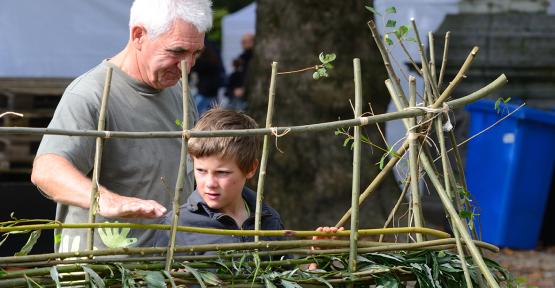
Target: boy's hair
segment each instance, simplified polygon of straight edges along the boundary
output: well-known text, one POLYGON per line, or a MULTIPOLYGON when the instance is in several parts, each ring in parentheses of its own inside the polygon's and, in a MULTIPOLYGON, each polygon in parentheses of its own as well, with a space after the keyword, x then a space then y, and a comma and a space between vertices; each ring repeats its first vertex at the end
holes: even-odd
MULTIPOLYGON (((188 143, 188 151, 191 156, 197 158, 216 156, 225 159, 234 159, 241 171, 245 174, 251 170, 257 158, 260 148, 260 139, 256 134, 249 136, 220 137, 198 138, 191 138, 188 143)), ((250 117, 244 113, 218 108, 213 108, 205 113, 196 124, 192 131, 209 131, 220 130, 251 129, 258 128, 257 123, 250 117)))

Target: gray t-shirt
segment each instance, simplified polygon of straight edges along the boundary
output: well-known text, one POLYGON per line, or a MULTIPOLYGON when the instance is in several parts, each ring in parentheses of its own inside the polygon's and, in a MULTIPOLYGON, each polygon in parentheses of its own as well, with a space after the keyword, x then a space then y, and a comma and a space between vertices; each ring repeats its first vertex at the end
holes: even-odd
MULTIPOLYGON (((107 106, 106 131, 178 131, 182 129, 176 125, 176 119, 182 119, 182 92, 180 84, 163 90, 156 90, 132 78, 113 64, 103 60, 102 63, 76 79, 67 87, 48 127, 72 130, 97 130, 101 99, 108 65, 114 68, 107 106)), ((174 190, 179 164, 181 144, 181 138, 146 139, 111 138, 104 141, 99 183, 112 191, 121 195, 154 200, 171 210, 174 190)), ((86 176, 92 176, 95 150, 95 137, 44 135, 36 156, 52 153, 64 157, 86 176)), ((56 251, 64 252, 82 250, 86 248, 87 229, 62 229, 61 242, 56 245, 56 251)), ((88 210, 73 206, 58 204, 56 214, 56 220, 66 223, 88 223, 88 210)), ((133 246, 138 247, 150 242, 154 231, 132 229, 127 237, 139 239, 133 246)), ((181 198, 184 202, 193 189, 192 161, 187 160, 187 175, 183 194, 181 198)), ((97 214, 96 222, 113 222, 158 223, 158 219, 149 220, 139 219, 107 219, 97 214)), ((198 117, 193 100, 189 99, 191 110, 189 123, 192 126, 198 117)), ((100 249, 105 247, 99 237, 99 232, 95 231, 95 247, 100 249)))

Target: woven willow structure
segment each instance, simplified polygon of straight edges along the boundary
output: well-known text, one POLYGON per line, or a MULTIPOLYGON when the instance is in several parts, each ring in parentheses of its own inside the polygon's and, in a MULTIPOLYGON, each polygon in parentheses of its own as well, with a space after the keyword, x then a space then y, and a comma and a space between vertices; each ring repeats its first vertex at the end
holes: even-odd
MULTIPOLYGON (((269 91, 267 116, 264 128, 243 130, 199 131, 171 131, 133 132, 104 130, 105 112, 109 103, 111 69, 107 73, 98 127, 98 131, 77 131, 20 127, 0 128, 0 135, 66 135, 84 137, 96 137, 96 150, 92 181, 89 224, 65 224, 47 220, 1 222, 0 233, 37 233, 45 229, 61 228, 66 229, 89 228, 88 251, 0 257, 0 287, 47 287, 76 286, 159 287, 198 284, 202 286, 237 287, 299 287, 380 285, 394 287, 394 282, 417 281, 421 287, 426 287, 426 279, 432 279, 430 287, 439 287, 455 275, 465 280, 453 287, 472 287, 474 283, 484 287, 499 287, 499 282, 509 280, 501 268, 484 259, 480 249, 498 252, 497 247, 477 240, 468 218, 460 216, 460 210, 470 203, 463 203, 453 190, 458 185, 465 185, 464 176, 452 130, 443 128, 447 112, 487 96, 507 83, 506 77, 501 75, 488 85, 467 96, 448 101, 452 92, 461 81, 478 51, 477 47, 472 50, 456 77, 442 90, 441 85, 446 57, 438 76, 435 71, 435 63, 429 61, 419 37, 417 37, 422 65, 417 71, 424 76, 425 88, 422 94, 426 105, 416 106, 417 91, 414 77, 408 78, 410 95, 406 96, 392 67, 388 52, 372 21, 369 27, 381 53, 389 78, 385 83, 399 112, 362 117, 362 89, 360 60, 353 59, 355 91, 354 118, 347 120, 288 127, 273 127, 272 117, 277 86, 278 62, 273 62, 269 91), (171 225, 144 225, 129 223, 95 223, 98 175, 101 168, 103 141, 107 138, 182 138, 182 145, 173 210, 178 211, 185 176, 188 139, 198 137, 219 137, 263 134, 264 138, 257 192, 255 231, 223 230, 177 226, 177 213, 171 225), (335 233, 308 231, 259 231, 261 206, 271 137, 280 137, 297 133, 313 133, 340 129, 354 127, 352 205, 335 226, 345 226, 350 218, 350 229, 335 233), (411 204, 414 221, 412 227, 387 228, 389 221, 381 229, 359 229, 359 206, 374 191, 408 150, 410 173, 403 192, 411 191, 411 204), (384 164, 383 168, 364 191, 360 191, 361 127, 402 118, 407 130, 407 138, 384 164), (170 231, 170 245, 166 248, 140 247, 128 247, 92 250, 93 234, 100 228, 162 229, 170 231), (418 185, 421 170, 426 173, 439 196, 449 219, 453 235, 424 227, 418 185), (200 233, 245 236, 255 236, 255 242, 186 246, 175 246, 175 235, 181 231, 200 233), (420 148, 429 133, 436 133, 441 153, 442 172, 436 172, 433 158, 420 148), (372 242, 360 240, 360 236, 411 233, 416 237, 409 243, 372 242), (460 176, 456 180, 445 147, 445 133, 447 133, 458 159, 456 166, 460 176), (283 236, 306 239, 267 242, 259 240, 258 236, 283 236), (311 236, 332 236, 349 237, 349 240, 305 240, 311 236), (305 269, 308 263, 318 263, 319 269, 312 271, 305 269), (267 256, 290 255, 279 260, 267 256), (201 256, 196 252, 216 252, 201 256), (437 266, 427 263, 435 258, 437 266)), ((187 72, 183 70, 183 127, 188 127, 188 91, 187 72)), ((418 30, 413 20, 413 28, 418 36, 418 30)))

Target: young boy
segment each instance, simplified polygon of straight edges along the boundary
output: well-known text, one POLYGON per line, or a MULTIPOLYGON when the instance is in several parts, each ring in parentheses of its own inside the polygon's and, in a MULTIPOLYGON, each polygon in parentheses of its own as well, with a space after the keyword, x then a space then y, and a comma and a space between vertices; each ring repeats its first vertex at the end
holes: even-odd
MULTIPOLYGON (((189 139, 188 151, 194 162, 194 174, 197 188, 180 208, 180 213, 178 225, 209 228, 247 230, 254 230, 254 215, 256 204, 256 193, 245 186, 246 180, 254 176, 259 163, 257 158, 260 148, 260 139, 256 136, 196 138, 189 139)), ((251 117, 239 112, 215 108, 206 112, 192 130, 199 131, 227 130, 236 129, 250 129, 257 128, 257 124, 251 117)), ((219 243, 252 242, 254 237, 247 237, 178 232, 176 236, 176 245, 190 245, 219 243)), ((261 214, 261 230, 284 230, 279 214, 263 202, 261 214)), ((169 230, 159 230, 155 235, 155 246, 166 246, 169 241, 169 230)), ((174 212, 169 212, 163 220, 163 224, 171 224, 174 212)), ((261 240, 280 240, 281 237, 260 237, 261 240)))

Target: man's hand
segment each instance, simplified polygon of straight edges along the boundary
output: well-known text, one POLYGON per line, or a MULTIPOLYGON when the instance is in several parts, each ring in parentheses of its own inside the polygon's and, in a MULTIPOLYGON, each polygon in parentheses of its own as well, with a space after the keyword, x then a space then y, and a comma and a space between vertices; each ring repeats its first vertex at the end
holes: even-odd
POLYGON ((164 215, 167 211, 165 207, 153 200, 145 200, 133 197, 127 197, 119 195, 106 191, 101 191, 99 199, 99 214, 107 218, 158 218, 164 215))
MULTIPOLYGON (((318 232, 329 232, 334 233, 342 231, 344 231, 344 227, 338 227, 340 228, 334 227, 319 227, 315 230, 318 232)), ((312 240, 336 240, 339 238, 336 236, 330 236, 332 237, 326 236, 314 236, 313 235, 312 240)), ((318 267, 316 263, 310 263, 308 267, 309 270, 314 270, 318 268, 318 267)), ((320 247, 311 246, 311 250, 320 250, 320 247)))

